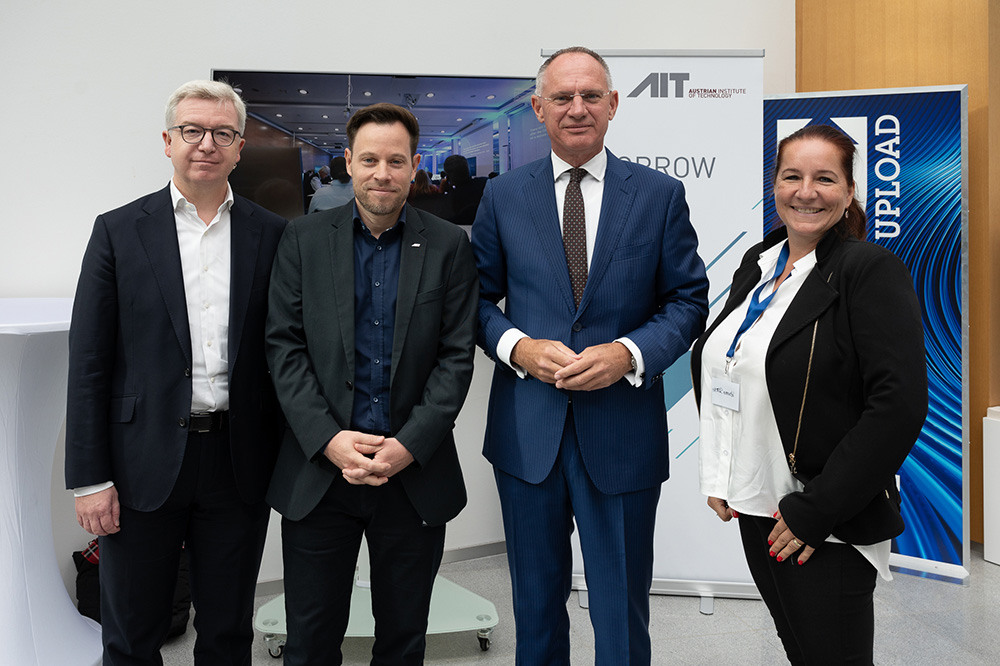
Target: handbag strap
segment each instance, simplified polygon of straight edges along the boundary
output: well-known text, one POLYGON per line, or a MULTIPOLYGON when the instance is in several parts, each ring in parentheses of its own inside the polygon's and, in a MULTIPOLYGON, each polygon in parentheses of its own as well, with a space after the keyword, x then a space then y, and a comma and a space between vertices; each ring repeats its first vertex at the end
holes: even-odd
MULTIPOLYGON (((797 425, 793 447, 793 451, 788 454, 788 463, 790 471, 793 476, 797 474, 797 469, 796 456, 799 439, 811 372, 811 368, 813 357, 819 322, 818 317, 814 323, 811 342, 806 375, 802 399, 799 412, 797 425)), ((833 273, 831 272, 828 276, 826 282, 829 283, 833 273)))

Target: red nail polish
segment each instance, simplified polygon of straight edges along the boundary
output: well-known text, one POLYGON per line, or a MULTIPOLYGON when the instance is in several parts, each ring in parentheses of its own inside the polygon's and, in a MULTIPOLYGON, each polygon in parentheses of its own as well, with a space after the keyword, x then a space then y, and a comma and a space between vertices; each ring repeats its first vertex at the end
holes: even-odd
POLYGON ((773 518, 777 518, 778 514, 777 510, 772 516, 773 518))
POLYGON ((768 545, 770 546, 774 544, 773 540, 768 539, 770 540, 768 540, 768 545))
POLYGON ((804 565, 804 561, 800 560, 798 560, 797 563, 799 566, 804 565))
POLYGON ((735 511, 732 512, 734 518, 739 518, 739 513, 735 511))
POLYGON ((776 561, 780 563, 781 562, 783 561, 783 558, 780 556, 779 555, 776 559, 776 561))
POLYGON ((775 552, 771 551, 769 551, 769 555, 770 557, 774 557, 776 554, 775 552))

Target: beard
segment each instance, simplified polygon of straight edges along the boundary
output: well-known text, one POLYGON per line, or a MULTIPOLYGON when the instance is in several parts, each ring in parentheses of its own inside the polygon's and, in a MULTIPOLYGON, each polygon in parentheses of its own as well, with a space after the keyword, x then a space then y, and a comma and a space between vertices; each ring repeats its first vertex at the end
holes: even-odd
POLYGON ((387 215, 400 211, 405 203, 408 193, 406 190, 401 189, 392 197, 387 199, 383 198, 377 198, 364 188, 364 184, 359 184, 354 187, 355 196, 359 205, 364 209, 373 215, 387 215))

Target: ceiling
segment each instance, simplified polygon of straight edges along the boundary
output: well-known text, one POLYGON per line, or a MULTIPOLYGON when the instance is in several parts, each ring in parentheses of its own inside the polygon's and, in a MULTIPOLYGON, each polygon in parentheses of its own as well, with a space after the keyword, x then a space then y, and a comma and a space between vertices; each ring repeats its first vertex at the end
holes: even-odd
POLYGON ((388 102, 410 108, 421 125, 420 151, 432 151, 443 142, 448 144, 463 131, 495 118, 502 110, 530 104, 530 95, 534 88, 534 79, 521 78, 455 77, 358 74, 260 72, 230 70, 216 70, 213 78, 230 82, 242 95, 247 104, 248 114, 290 133, 322 150, 338 154, 346 146, 345 123, 352 113, 362 107, 379 102, 388 102))

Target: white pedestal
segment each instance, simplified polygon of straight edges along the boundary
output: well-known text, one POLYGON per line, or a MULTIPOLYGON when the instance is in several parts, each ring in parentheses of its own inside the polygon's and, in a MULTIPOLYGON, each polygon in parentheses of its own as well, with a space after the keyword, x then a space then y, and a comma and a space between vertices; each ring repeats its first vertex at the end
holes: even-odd
POLYGON ((65 416, 68 348, 67 339, 72 299, 0 299, 0 486, 0 625, 8 636, 3 649, 2 663, 23 666, 95 666, 101 662, 100 626, 79 614, 66 592, 55 557, 51 516, 51 477, 56 442, 65 416))
POLYGON ((990 407, 983 421, 983 452, 984 524, 984 559, 995 564, 1000 564, 1000 407, 990 407))

